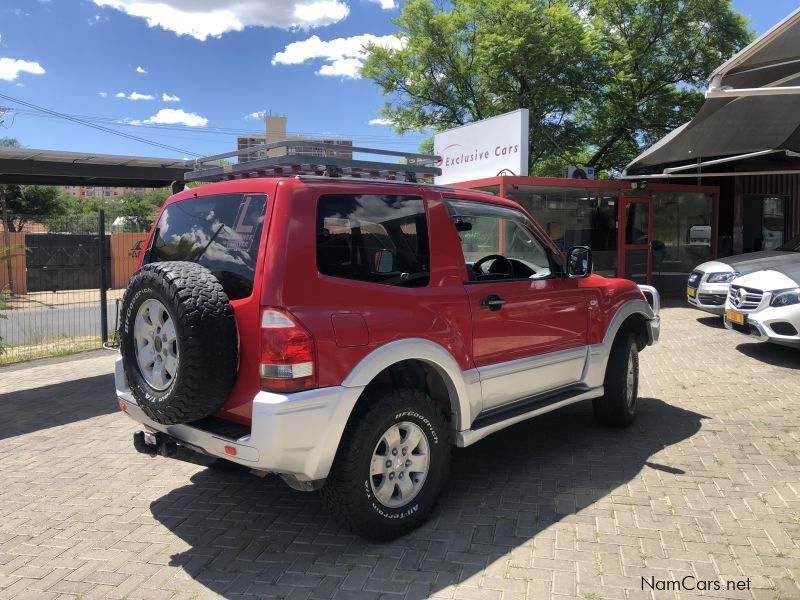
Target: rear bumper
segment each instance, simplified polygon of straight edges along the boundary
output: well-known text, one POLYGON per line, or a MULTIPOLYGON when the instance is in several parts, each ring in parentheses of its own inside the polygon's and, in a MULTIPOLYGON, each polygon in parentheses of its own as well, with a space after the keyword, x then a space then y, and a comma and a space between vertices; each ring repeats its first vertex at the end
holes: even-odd
POLYGON ((348 418, 364 387, 335 386, 291 394, 260 392, 254 398, 251 430, 249 435, 233 439, 185 424, 175 425, 163 425, 149 419, 138 405, 127 384, 122 365, 122 359, 118 358, 115 365, 115 379, 118 400, 124 404, 127 415, 150 430, 164 432, 180 444, 215 457, 223 458, 261 471, 292 475, 302 481, 316 481, 327 477, 348 418))

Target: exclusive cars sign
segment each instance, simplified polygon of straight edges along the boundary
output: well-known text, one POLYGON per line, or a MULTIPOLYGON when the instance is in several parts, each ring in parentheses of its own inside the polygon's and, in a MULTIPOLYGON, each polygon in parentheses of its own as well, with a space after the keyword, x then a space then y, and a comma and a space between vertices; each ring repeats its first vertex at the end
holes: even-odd
POLYGON ((438 133, 434 137, 434 154, 441 157, 441 161, 436 164, 442 169, 442 175, 434 178, 436 184, 448 184, 495 176, 501 174, 528 175, 528 132, 529 114, 527 109, 520 109, 515 111, 438 133))

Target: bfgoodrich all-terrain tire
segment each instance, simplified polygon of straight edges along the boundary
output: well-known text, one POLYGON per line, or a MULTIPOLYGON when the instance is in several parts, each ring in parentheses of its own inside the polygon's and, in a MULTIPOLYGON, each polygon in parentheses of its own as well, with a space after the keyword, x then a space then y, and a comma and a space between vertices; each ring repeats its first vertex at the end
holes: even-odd
POLYGON ((638 347, 634 334, 627 332, 623 332, 617 336, 612 346, 606 372, 604 384, 604 396, 593 400, 593 406, 595 418, 600 424, 611 427, 621 428, 626 427, 632 423, 636 415, 638 392, 639 366, 638 347))
POLYGON ((408 533, 425 521, 437 501, 449 471, 450 451, 444 415, 439 407, 425 394, 419 391, 385 389, 371 395, 369 408, 357 415, 346 431, 323 491, 323 496, 330 511, 355 533, 374 541, 387 541, 408 533))
POLYGON ((139 405, 148 417, 162 424, 188 423, 209 416, 225 404, 236 378, 238 362, 238 346, 236 326, 232 308, 220 283, 207 268, 188 262, 159 262, 145 265, 131 277, 122 302, 120 334, 122 358, 129 386, 139 405))

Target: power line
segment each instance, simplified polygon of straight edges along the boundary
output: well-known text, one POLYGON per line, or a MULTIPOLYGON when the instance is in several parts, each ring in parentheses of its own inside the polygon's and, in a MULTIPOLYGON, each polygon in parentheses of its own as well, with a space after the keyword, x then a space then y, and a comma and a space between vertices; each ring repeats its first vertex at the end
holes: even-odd
POLYGON ((137 136, 125 133, 75 117, 61 113, 0 93, 0 98, 8 100, 39 111, 101 131, 139 142, 186 155, 198 157, 200 154, 183 149, 153 141, 137 136))
MULTIPOLYGON (((18 114, 46 118, 58 118, 69 117, 91 123, 102 123, 127 127, 150 128, 150 129, 179 131, 210 135, 241 136, 255 136, 264 135, 262 130, 241 129, 224 127, 193 127, 189 126, 136 122, 107 117, 80 115, 70 115, 57 113, 56 115, 46 114, 36 110, 18 110, 13 111, 18 114)), ((416 138, 425 137, 425 134, 411 134, 408 140, 404 140, 397 136, 374 134, 352 134, 332 132, 287 132, 287 135, 320 138, 334 138, 402 144, 416 141, 416 138)))

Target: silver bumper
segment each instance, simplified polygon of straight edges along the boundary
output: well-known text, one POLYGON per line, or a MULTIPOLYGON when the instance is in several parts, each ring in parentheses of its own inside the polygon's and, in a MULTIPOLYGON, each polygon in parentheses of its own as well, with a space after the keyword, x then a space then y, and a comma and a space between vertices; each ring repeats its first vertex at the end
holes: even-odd
POLYGON ((148 429, 166 433, 176 440, 212 456, 223 458, 262 471, 291 475, 302 481, 316 481, 327 477, 348 418, 363 388, 335 386, 291 394, 257 393, 253 402, 252 426, 250 434, 234 440, 188 425, 163 425, 149 419, 138 405, 127 384, 122 365, 122 359, 118 358, 115 365, 115 378, 117 397, 125 406, 125 413, 148 429))
POLYGON ((639 287, 645 297, 653 312, 653 316, 647 321, 648 341, 648 345, 652 345, 657 342, 660 336, 660 294, 654 287, 646 285, 639 285, 639 287))

